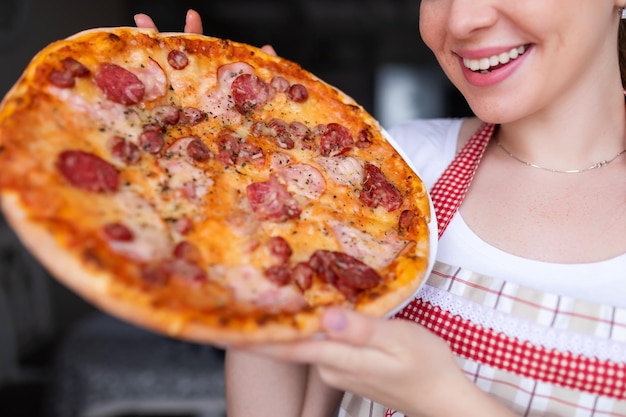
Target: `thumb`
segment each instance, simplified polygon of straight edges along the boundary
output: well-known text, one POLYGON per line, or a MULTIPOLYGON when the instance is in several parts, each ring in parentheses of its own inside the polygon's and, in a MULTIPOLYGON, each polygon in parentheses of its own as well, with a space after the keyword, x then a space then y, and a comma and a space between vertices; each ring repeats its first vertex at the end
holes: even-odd
POLYGON ((324 314, 322 318, 322 325, 327 335, 328 339, 350 344, 356 346, 364 346, 379 347, 385 345, 389 337, 393 337, 388 328, 393 326, 391 323, 384 319, 371 316, 340 307, 334 307, 328 309, 324 314))

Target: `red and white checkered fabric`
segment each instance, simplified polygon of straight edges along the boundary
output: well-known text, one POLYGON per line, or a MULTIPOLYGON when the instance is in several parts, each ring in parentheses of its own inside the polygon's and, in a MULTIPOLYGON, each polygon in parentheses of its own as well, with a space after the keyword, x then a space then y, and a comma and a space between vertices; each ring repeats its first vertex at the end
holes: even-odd
MULTIPOLYGON (((626 310, 543 292, 437 262, 424 290, 395 317, 414 321, 429 329, 447 341, 465 374, 482 389, 523 416, 605 416, 626 417, 626 310)), ((494 129, 495 125, 485 124, 467 143, 431 190, 431 194, 439 223, 440 237, 459 208, 494 129)), ((379 416, 398 417, 403 414, 348 394, 341 406, 347 417, 379 416)))
POLYGON ((460 206, 470 185, 482 156, 495 129, 495 125, 491 124, 483 124, 481 128, 476 132, 459 152, 453 161, 447 168, 437 181, 430 192, 436 214, 438 224, 439 238, 442 236, 450 221, 460 206))

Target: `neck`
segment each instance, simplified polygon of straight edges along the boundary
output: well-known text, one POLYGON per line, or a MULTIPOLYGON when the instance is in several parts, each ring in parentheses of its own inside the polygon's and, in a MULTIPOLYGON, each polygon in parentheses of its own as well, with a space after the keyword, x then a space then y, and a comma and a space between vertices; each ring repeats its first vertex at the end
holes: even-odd
POLYGON ((620 89, 609 94, 599 94, 603 89, 588 91, 570 91, 563 95, 560 102, 521 120, 501 125, 498 134, 499 139, 509 151, 527 162, 557 170, 571 170, 585 168, 600 161, 610 159, 626 147, 626 108, 623 95, 620 89))

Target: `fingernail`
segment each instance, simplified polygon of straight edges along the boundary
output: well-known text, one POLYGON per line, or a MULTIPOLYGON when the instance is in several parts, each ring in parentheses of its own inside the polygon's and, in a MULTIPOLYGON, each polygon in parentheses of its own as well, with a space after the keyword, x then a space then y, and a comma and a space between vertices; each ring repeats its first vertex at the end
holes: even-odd
POLYGON ((326 329, 334 331, 341 331, 345 329, 347 325, 347 318, 344 312, 337 310, 329 310, 324 314, 323 319, 323 324, 326 329))

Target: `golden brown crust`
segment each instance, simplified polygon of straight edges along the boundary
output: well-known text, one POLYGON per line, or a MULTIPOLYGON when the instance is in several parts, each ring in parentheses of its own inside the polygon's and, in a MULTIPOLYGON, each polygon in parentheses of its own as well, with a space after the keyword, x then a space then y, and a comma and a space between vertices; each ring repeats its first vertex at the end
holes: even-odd
POLYGON ((131 322, 179 338, 218 345, 290 340, 310 336, 319 330, 319 315, 330 301, 381 317, 408 299, 420 287, 429 264, 432 239, 429 234, 430 206, 425 186, 385 138, 379 124, 350 98, 293 63, 245 44, 198 35, 169 33, 134 28, 90 29, 42 49, 0 104, 0 162, 4 169, 0 181, 0 204, 9 222, 27 247, 57 279, 97 306, 131 322), (383 280, 377 287, 348 295, 317 281, 303 300, 295 285, 267 290, 279 298, 268 304, 240 296, 240 292, 266 291, 265 284, 257 281, 274 261, 264 248, 270 236, 286 237, 293 250, 292 262, 305 261, 317 249, 343 251, 331 222, 336 222, 351 232, 370 255, 390 245, 405 245, 393 261, 378 268, 383 280), (334 122, 349 128, 353 136, 366 131, 372 142, 371 147, 354 148, 347 156, 376 165, 403 195, 402 206, 393 210, 365 207, 358 199, 360 184, 337 184, 320 160, 306 148, 287 150, 269 144, 266 138, 250 133, 254 123, 268 124, 277 118, 285 122, 305 121, 311 129, 334 122), (321 173, 327 192, 319 196, 298 197, 304 213, 298 220, 280 223, 253 220, 250 209, 240 195, 247 185, 268 179, 271 155, 280 155, 321 173), (297 106, 277 94, 261 112, 240 116, 206 103, 221 87, 216 77, 217 67, 243 61, 253 66, 256 74, 267 83, 275 74, 306 86, 311 99, 297 106), (115 135, 134 141, 145 123, 155 121, 151 112, 163 105, 189 106, 215 110, 199 128, 181 124, 167 128, 164 150, 154 155, 142 154, 140 161, 129 165, 111 159, 110 140, 115 135), (222 130, 241 135, 267 153, 269 159, 259 168, 253 162, 226 168, 214 157, 200 163, 180 162, 171 150, 178 140, 199 135, 215 157, 220 151, 217 138, 222 130), (101 63, 110 61, 146 75, 157 88, 163 74, 168 88, 134 105, 111 105, 95 85, 93 74, 101 63), (58 170, 60 152, 77 149, 109 161, 119 173, 121 185, 112 192, 91 192, 69 185, 58 170), (193 261, 211 276, 200 284, 172 277, 165 283, 146 280, 146 272, 161 263, 179 241, 190 241, 200 248, 200 260, 193 261), (102 237, 103 223, 128 222, 136 225, 135 233, 146 233, 144 246, 121 250, 102 237), (91 70, 90 77, 76 78, 76 87, 51 88, 49 78, 65 57, 75 58, 91 70), (184 50, 191 62, 188 73, 167 68, 167 51, 184 50), (194 192, 204 195, 182 198, 187 183, 175 183, 177 169, 193 180, 194 192), (398 230, 399 215, 403 210, 419 214, 401 234, 398 230), (192 218, 194 229, 183 234, 173 230, 174 219, 192 218))

